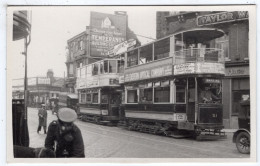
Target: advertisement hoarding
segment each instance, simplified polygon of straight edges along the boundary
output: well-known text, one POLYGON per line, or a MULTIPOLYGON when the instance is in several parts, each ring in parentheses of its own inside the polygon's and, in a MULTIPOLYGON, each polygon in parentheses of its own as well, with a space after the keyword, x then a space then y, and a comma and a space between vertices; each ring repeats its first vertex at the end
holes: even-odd
POLYGON ((114 46, 125 41, 126 40, 127 22, 127 16, 125 15, 119 15, 107 14, 95 12, 91 12, 90 21, 90 41, 91 39, 90 46, 90 55, 94 57, 101 57, 108 56, 108 51, 114 48, 114 46))

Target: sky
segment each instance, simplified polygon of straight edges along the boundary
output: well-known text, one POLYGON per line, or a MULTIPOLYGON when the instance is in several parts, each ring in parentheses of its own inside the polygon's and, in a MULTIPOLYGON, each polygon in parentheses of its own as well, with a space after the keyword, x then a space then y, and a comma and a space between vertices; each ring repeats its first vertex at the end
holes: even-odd
MULTIPOLYGON (((66 60, 66 52, 67 40, 84 31, 89 24, 90 20, 90 11, 113 14, 116 11, 126 11, 128 15, 128 26, 136 34, 153 38, 156 39, 156 9, 154 8, 150 9, 142 7, 88 7, 39 7, 29 8, 32 12, 32 18, 31 22, 32 26, 31 31, 31 41, 28 47, 28 77, 41 76, 46 76, 47 70, 51 68, 54 72, 54 76, 59 77, 63 77, 67 75, 65 62, 66 60)), ((20 53, 24 51, 24 39, 16 41, 12 41, 10 45, 10 53, 12 57, 9 68, 12 72, 12 79, 20 78, 24 78, 24 56, 20 53)), ((142 37, 138 37, 143 44, 152 40, 142 37)))

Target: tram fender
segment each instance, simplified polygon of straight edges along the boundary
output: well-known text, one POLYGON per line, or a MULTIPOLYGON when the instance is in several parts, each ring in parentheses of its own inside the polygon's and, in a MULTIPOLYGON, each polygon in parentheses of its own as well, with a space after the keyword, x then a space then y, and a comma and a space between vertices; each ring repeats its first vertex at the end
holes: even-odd
POLYGON ((178 123, 177 129, 193 130, 194 130, 195 126, 194 128, 194 123, 188 122, 177 121, 179 122, 178 123))

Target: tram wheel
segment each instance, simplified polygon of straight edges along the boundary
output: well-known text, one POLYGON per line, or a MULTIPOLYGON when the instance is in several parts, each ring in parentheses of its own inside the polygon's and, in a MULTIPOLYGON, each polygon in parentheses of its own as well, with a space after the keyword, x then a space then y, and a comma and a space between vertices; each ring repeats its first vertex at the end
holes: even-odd
POLYGON ((249 154, 250 152, 250 135, 246 132, 242 132, 238 134, 236 140, 236 146, 239 152, 245 154, 249 154))

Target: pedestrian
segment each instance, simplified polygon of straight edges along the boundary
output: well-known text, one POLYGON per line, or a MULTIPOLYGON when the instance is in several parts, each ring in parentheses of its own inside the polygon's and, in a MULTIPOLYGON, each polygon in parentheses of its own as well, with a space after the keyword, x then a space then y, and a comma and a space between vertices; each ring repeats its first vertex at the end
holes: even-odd
POLYGON ((77 119, 77 115, 75 111, 69 108, 60 108, 57 114, 58 120, 51 122, 48 128, 48 132, 45 141, 45 147, 55 151, 56 156, 57 158, 68 157, 85 157, 84 150, 84 144, 81 132, 79 128, 73 122, 77 119))
POLYGON ((38 135, 40 130, 41 132, 41 128, 42 126, 44 130, 44 134, 46 134, 47 119, 47 110, 45 108, 45 104, 42 104, 40 109, 38 111, 39 123, 37 131, 38 135))
POLYGON ((43 148, 36 148, 21 146, 15 145, 13 146, 14 158, 55 158, 55 153, 51 149, 43 148))

